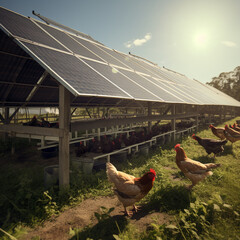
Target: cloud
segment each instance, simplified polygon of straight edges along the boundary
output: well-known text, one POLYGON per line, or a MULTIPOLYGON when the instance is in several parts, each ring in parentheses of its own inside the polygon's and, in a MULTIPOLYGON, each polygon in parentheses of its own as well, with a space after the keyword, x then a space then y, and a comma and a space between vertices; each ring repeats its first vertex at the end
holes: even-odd
POLYGON ((229 41, 222 41, 221 43, 226 46, 229 47, 237 47, 237 44, 235 42, 229 41))
POLYGON ((148 41, 152 38, 152 34, 151 33, 147 33, 144 37, 145 38, 139 39, 138 38, 132 41, 129 41, 124 44, 126 46, 124 47, 131 48, 133 46, 140 46, 147 42, 148 41))

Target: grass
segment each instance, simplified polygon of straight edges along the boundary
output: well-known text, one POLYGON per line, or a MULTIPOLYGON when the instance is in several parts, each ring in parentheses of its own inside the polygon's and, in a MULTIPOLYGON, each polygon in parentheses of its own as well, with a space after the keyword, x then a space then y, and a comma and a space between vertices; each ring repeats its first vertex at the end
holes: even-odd
MULTIPOLYGON (((207 155, 204 149, 189 136, 174 143, 170 143, 151 152, 148 158, 142 156, 132 158, 125 162, 117 165, 119 170, 138 176, 148 171, 150 167, 156 170, 157 176, 153 188, 141 203, 147 211, 165 212, 172 216, 174 220, 168 225, 159 225, 153 222, 146 230, 141 232, 127 219, 121 216, 111 217, 107 211, 98 216, 98 224, 81 229, 71 229, 69 239, 142 239, 240 239, 240 166, 240 141, 232 144, 228 142, 225 147, 225 151, 214 160, 207 155), (195 186, 192 192, 187 191, 184 186, 191 183, 176 167, 174 145, 179 142, 189 157, 202 162, 212 162, 221 163, 221 167, 214 169, 214 175, 195 186), (174 181, 173 176, 179 178, 181 181, 174 181)), ((59 194, 57 186, 46 191, 43 185, 43 172, 44 164, 39 164, 37 155, 31 158, 31 162, 25 162, 20 164, 18 158, 10 158, 8 145, 2 148, 0 153, 2 165, 0 169, 0 213, 0 225, 2 229, 17 238, 24 231, 26 226, 34 226, 40 224, 54 214, 58 214, 64 209, 79 203, 86 198, 111 195, 110 183, 107 181, 105 171, 101 171, 87 177, 80 172, 74 172, 71 176, 71 189, 59 194)), ((201 137, 216 138, 209 129, 203 129, 196 134, 201 137)), ((10 239, 6 234, 0 232, 0 239, 10 239)), ((236 122, 235 118, 219 126, 236 122)), ((36 151, 27 145, 28 152, 36 151)), ((23 150, 23 144, 19 144, 19 149, 23 150)))

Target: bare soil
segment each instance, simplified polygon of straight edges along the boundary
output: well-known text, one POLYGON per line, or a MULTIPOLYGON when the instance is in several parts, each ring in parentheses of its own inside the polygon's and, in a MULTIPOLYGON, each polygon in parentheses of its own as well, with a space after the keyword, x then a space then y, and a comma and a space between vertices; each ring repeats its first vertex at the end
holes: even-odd
MULTIPOLYGON (((124 215, 123 207, 118 200, 116 196, 111 196, 109 197, 100 197, 88 199, 84 200, 81 204, 77 206, 64 211, 60 215, 53 217, 49 220, 44 223, 43 225, 30 230, 27 234, 22 237, 21 240, 41 239, 42 240, 66 240, 71 238, 69 233, 70 229, 79 228, 83 228, 87 226, 94 226, 98 221, 94 215, 95 211, 100 213, 100 207, 104 206, 108 209, 114 207, 114 211, 109 215, 114 216, 124 215)), ((146 229, 151 223, 156 223, 160 224, 167 223, 171 220, 171 217, 167 214, 163 212, 154 212, 156 211, 148 212, 142 208, 136 213, 129 217, 130 223, 134 224, 138 229, 142 231, 146 229)))

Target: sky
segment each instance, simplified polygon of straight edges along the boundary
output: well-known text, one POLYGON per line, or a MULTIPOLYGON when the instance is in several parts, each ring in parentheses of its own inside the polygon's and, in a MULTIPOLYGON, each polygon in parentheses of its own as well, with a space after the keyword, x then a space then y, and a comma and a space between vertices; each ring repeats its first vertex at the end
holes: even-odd
POLYGON ((123 0, 0 0, 0 6, 4 7, 26 16, 37 18, 32 14, 32 10, 57 22, 89 35, 98 41, 111 48, 126 53, 130 52, 156 63, 161 67, 163 66, 186 75, 187 77, 196 79, 204 83, 209 82, 222 72, 228 72, 240 65, 240 0, 123 0))

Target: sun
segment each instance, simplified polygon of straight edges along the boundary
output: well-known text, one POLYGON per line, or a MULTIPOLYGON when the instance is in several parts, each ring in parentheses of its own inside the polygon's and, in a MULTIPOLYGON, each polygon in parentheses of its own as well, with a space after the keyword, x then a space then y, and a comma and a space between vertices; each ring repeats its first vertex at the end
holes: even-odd
POLYGON ((197 46, 205 46, 207 44, 208 38, 207 34, 204 32, 200 32, 196 33, 194 37, 194 41, 197 46))

